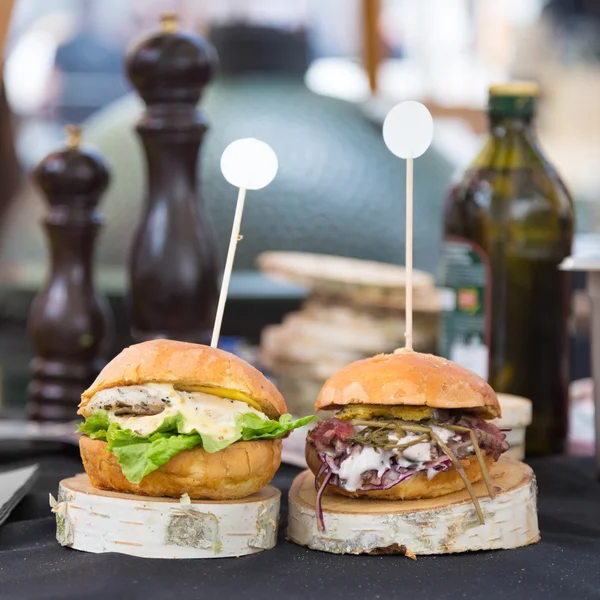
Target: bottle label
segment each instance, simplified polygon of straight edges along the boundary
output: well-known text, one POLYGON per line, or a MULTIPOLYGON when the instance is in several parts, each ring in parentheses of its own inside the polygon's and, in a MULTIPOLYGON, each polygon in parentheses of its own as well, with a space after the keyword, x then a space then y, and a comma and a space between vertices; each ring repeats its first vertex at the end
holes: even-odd
POLYGON ((439 354, 478 374, 484 379, 488 379, 489 351, 489 328, 486 323, 490 308, 489 303, 491 281, 489 260, 481 248, 470 240, 452 237, 446 238, 443 245, 440 266, 440 283, 442 287, 442 309, 439 354))

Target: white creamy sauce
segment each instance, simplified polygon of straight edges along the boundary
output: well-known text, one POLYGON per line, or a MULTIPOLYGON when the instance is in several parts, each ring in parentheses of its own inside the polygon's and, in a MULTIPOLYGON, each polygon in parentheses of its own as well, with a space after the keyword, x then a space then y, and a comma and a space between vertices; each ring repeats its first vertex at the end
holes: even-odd
MULTIPOLYGON (((431 453, 431 444, 427 442, 421 442, 403 450, 399 456, 399 449, 377 451, 369 446, 365 446, 360 453, 350 455, 341 462, 339 469, 331 469, 338 475, 345 490, 353 492, 361 487, 363 474, 374 469, 380 478, 391 465, 391 459, 396 456, 396 464, 403 468, 413 468, 418 471, 422 469, 424 464, 432 460, 431 453)), ((452 440, 461 438, 454 431, 438 426, 432 426, 433 430, 445 444, 452 440)), ((420 434, 414 433, 408 433, 400 439, 394 431, 387 436, 390 441, 405 443, 413 442, 421 438, 420 434)), ((428 480, 433 479, 440 471, 430 467, 427 471, 428 480)), ((365 427, 354 427, 355 433, 365 427)))
MULTIPOLYGON (((421 463, 429 461, 431 458, 431 451, 429 442, 423 442, 421 443, 410 446, 402 451, 402 455, 397 460, 397 464, 402 467, 408 467, 415 466, 415 463, 421 463)), ((408 433, 400 440, 402 444, 404 444, 416 441, 421 437, 419 434, 412 433, 408 433)), ((398 440, 395 434, 391 434, 388 438, 398 440)), ((392 452, 398 453, 397 449, 392 452)))
MULTIPOLYGON (((183 418, 183 433, 195 431, 219 439, 231 438, 235 432, 235 419, 237 415, 252 413, 266 420, 267 416, 243 402, 215 396, 201 392, 186 392, 175 390, 171 384, 148 384, 144 386, 124 386, 104 390, 95 395, 92 401, 100 394, 111 392, 111 396, 116 399, 140 402, 140 394, 146 393, 146 401, 150 397, 154 400, 158 398, 165 410, 154 415, 119 416, 109 412, 109 421, 119 423, 123 429, 130 429, 142 436, 148 435, 160 426, 165 419, 180 413, 183 418)), ((106 395, 102 401, 110 399, 106 395)))
POLYGON ((429 442, 424 442, 413 445, 407 448, 403 451, 403 457, 414 463, 421 463, 428 462, 431 458, 431 446, 429 442))
POLYGON ((344 489, 353 492, 361 488, 363 472, 364 473, 375 469, 380 477, 386 470, 390 468, 390 462, 394 452, 387 450, 382 450, 378 452, 373 448, 369 446, 365 446, 361 452, 350 456, 341 462, 339 470, 339 478, 342 480, 344 489))
POLYGON ((451 439, 455 437, 455 432, 452 431, 443 427, 433 425, 431 428, 438 437, 445 443, 446 443, 451 439))
MULTIPOLYGON (((414 441, 420 438, 421 436, 416 434, 410 433, 406 433, 406 435, 400 439, 396 433, 390 433, 387 438, 391 441, 399 442, 399 441, 403 444, 409 443, 414 441)), ((400 451, 397 449, 392 450, 396 455, 400 451)))

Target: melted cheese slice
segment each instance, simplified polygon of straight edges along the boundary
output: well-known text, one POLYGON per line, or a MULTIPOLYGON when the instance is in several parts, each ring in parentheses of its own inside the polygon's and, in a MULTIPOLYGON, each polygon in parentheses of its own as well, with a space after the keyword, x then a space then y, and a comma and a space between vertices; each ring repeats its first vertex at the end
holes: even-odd
POLYGON ((245 403, 257 410, 260 410, 260 405, 253 399, 247 395, 236 390, 217 387, 203 386, 198 386, 196 387, 186 389, 186 391, 200 392, 211 395, 238 401, 245 403))
MULTIPOLYGON (((191 392, 175 390, 172 386, 165 384, 149 384, 147 389, 154 390, 159 386, 165 409, 157 415, 137 416, 118 416, 109 412, 109 421, 120 424, 123 429, 129 429, 142 436, 147 436, 159 427, 166 418, 174 416, 179 412, 183 418, 183 433, 196 432, 219 439, 226 439, 232 437, 235 433, 235 421, 237 416, 248 413, 252 413, 266 420, 266 415, 250 406, 245 402, 198 391, 191 392)), ((119 388, 113 388, 120 398, 126 397, 128 393, 127 385, 119 388)), ((141 389, 146 386, 137 386, 131 393, 139 394, 141 389)))

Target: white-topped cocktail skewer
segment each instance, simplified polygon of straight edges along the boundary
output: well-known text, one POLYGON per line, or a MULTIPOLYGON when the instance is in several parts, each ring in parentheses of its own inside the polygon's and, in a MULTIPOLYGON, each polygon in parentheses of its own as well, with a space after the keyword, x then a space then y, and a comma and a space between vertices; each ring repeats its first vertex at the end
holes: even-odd
POLYGON ((211 341, 211 347, 217 347, 237 245, 241 238, 239 234, 247 190, 256 190, 264 188, 274 179, 278 169, 278 162, 276 154, 268 144, 254 138, 244 138, 232 142, 224 151, 221 160, 221 169, 226 181, 239 188, 238 196, 228 251, 214 325, 211 341))
POLYGON ((398 157, 406 159, 406 256, 405 260, 406 272, 406 322, 405 345, 407 349, 412 350, 413 313, 412 308, 413 235, 413 161, 424 153, 430 146, 433 136, 433 120, 428 110, 423 104, 413 101, 405 101, 392 108, 386 117, 383 126, 383 138, 390 151, 398 157))

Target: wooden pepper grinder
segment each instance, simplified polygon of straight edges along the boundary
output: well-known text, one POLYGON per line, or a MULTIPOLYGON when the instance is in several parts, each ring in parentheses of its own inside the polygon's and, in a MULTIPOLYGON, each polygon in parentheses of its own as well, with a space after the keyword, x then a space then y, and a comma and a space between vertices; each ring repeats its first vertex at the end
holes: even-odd
POLYGON ((203 115, 196 107, 205 87, 212 77, 216 60, 215 51, 204 39, 196 35, 177 31, 177 19, 170 15, 163 18, 163 29, 144 38, 128 53, 127 70, 129 78, 146 104, 146 110, 137 127, 147 159, 148 185, 144 211, 133 240, 129 268, 129 304, 132 335, 136 341, 164 337, 205 343, 214 318, 217 297, 218 251, 214 234, 197 191, 195 174, 199 151, 207 126, 203 115))
POLYGON ((28 390, 28 411, 30 419, 40 421, 70 421, 75 419, 81 393, 88 387, 102 366, 100 358, 107 349, 113 330, 113 319, 107 300, 94 290, 92 272, 93 248, 102 220, 97 210, 97 204, 109 181, 109 174, 104 162, 97 153, 80 148, 80 130, 73 126, 67 126, 67 147, 44 158, 34 171, 34 179, 48 200, 50 211, 44 222, 50 245, 51 266, 48 280, 33 302, 29 316, 28 327, 35 354, 31 367, 32 375, 28 390))

